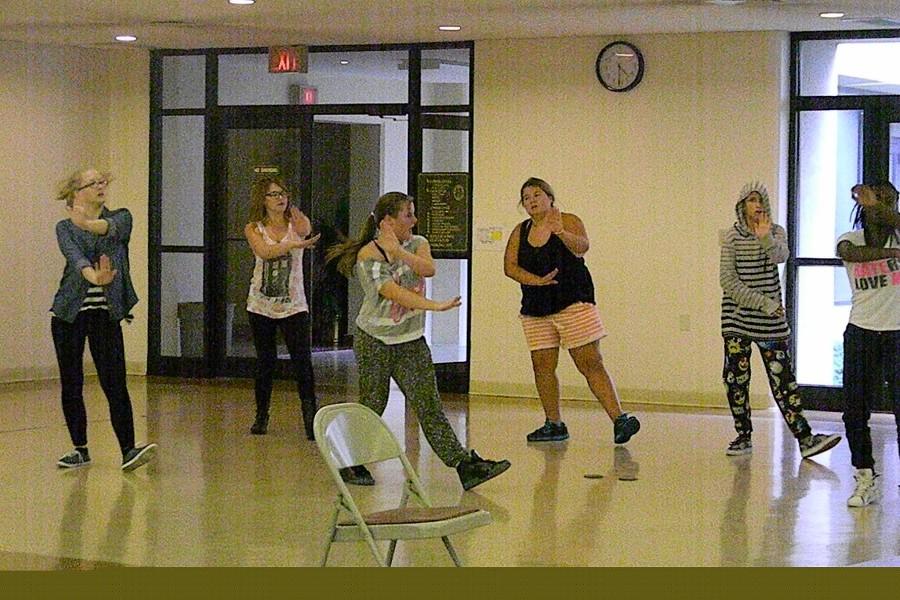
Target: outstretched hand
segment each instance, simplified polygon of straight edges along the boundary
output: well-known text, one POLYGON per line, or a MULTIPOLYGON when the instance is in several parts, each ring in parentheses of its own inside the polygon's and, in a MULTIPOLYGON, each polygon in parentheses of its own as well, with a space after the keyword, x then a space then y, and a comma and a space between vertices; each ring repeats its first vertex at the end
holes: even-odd
POLYGON ((105 286, 110 284, 115 277, 117 270, 113 269, 110 258, 106 255, 101 255, 98 262, 93 265, 95 276, 94 284, 100 286, 105 286))
POLYGON ((438 305, 435 309, 435 311, 440 312, 446 311, 461 306, 461 298, 462 297, 458 296, 451 299, 438 303, 438 305))

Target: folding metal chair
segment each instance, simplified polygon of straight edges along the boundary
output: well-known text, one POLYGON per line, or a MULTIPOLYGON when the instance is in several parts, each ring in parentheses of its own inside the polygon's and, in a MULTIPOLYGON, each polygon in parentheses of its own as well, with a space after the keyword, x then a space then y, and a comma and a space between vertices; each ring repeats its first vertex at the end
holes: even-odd
POLYGON ((366 541, 379 566, 390 566, 398 540, 441 538, 456 566, 463 566, 449 539, 450 535, 492 523, 490 513, 481 509, 460 507, 434 507, 419 479, 393 434, 382 419, 370 409, 358 403, 344 403, 323 406, 316 414, 314 424, 316 442, 338 489, 329 537, 321 565, 325 566, 333 542, 366 541), (397 458, 402 463, 406 479, 399 508, 363 515, 338 470, 342 468, 383 461, 397 458), (390 540, 386 556, 379 550, 376 540, 390 540), (406 506, 412 497, 420 506, 406 506))

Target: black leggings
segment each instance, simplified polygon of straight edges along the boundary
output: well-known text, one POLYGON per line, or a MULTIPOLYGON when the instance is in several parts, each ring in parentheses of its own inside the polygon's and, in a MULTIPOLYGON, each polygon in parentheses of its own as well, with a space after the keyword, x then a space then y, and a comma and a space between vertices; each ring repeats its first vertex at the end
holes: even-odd
POLYGON ((274 369, 277 362, 277 346, 276 335, 278 328, 282 332, 290 354, 295 376, 299 398, 310 404, 316 397, 311 357, 309 313, 304 311, 284 318, 275 319, 254 313, 248 312, 256 352, 255 395, 258 412, 267 413, 269 409, 273 384, 274 369))
POLYGON ((870 430, 868 424, 873 404, 880 398, 887 382, 887 395, 891 400, 900 442, 900 331, 874 331, 847 324, 844 335, 843 385, 844 393, 844 409, 843 418, 853 466, 858 469, 874 467, 874 462, 870 430))
POLYGON ((134 429, 132 408, 127 388, 123 338, 120 323, 111 319, 107 310, 93 309, 80 312, 72 324, 55 317, 51 319, 51 328, 61 379, 62 408, 71 439, 75 446, 87 446, 87 421, 83 393, 83 355, 86 338, 98 375, 100 384, 108 401, 112 425, 123 455, 134 447, 134 429))

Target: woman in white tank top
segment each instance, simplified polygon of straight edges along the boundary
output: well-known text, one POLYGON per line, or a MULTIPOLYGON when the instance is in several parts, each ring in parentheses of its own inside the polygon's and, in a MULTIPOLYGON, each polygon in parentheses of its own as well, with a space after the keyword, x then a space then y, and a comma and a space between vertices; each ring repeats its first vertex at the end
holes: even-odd
POLYGON ((263 177, 254 182, 251 192, 250 220, 244 231, 255 257, 255 264, 247 301, 247 310, 257 356, 255 380, 256 417, 251 430, 251 434, 262 435, 267 433, 274 369, 277 359, 276 333, 281 330, 290 353, 296 379, 306 437, 313 440, 312 424, 317 405, 311 360, 309 315, 303 282, 302 261, 304 248, 313 246, 319 238, 318 234, 312 237, 310 220, 296 207, 291 206, 286 186, 279 178, 263 177))

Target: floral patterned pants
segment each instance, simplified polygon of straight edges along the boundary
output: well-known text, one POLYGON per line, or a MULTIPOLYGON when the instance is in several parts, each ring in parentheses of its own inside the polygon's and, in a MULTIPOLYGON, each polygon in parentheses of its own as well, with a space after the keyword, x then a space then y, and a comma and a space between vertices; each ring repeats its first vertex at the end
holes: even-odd
MULTIPOLYGON (((792 433, 798 440, 811 434, 810 426, 802 414, 802 404, 793 372, 787 340, 755 341, 760 353, 768 375, 770 387, 776 403, 792 433)), ((735 423, 735 428, 739 435, 750 435, 752 429, 749 397, 751 345, 752 340, 738 337, 724 337, 724 358, 723 377, 728 401, 735 423)))

